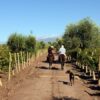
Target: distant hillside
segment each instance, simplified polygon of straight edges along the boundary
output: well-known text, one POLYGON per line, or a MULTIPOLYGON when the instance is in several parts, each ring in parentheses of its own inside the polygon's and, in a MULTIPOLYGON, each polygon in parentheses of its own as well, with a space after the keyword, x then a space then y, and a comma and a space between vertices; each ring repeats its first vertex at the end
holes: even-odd
POLYGON ((56 41, 57 37, 54 37, 50 38, 38 39, 38 41, 43 41, 47 43, 49 42, 53 42, 56 41))

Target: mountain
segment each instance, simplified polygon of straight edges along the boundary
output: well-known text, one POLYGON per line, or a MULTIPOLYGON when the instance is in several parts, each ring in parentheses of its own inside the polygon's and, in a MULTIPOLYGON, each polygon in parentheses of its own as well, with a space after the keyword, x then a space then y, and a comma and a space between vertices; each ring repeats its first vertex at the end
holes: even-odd
POLYGON ((38 41, 43 41, 47 43, 49 42, 53 42, 57 40, 56 39, 59 37, 50 37, 50 38, 38 39, 38 41))

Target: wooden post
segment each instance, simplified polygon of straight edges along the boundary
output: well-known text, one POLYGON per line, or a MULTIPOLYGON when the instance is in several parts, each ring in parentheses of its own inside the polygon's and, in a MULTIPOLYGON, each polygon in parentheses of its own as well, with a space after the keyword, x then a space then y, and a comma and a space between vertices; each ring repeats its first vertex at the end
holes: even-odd
POLYGON ((28 53, 28 67, 29 65, 29 51, 28 53))
POLYGON ((26 63, 27 61, 27 67, 28 65, 28 51, 27 53, 27 57, 25 58, 27 58, 26 63))
POLYGON ((82 68, 82 66, 80 62, 79 64, 79 68, 82 68))
POLYGON ((15 63, 16 71, 18 74, 18 66, 16 57, 16 53, 14 53, 14 57, 15 63))
POLYGON ((9 68, 8 77, 8 81, 10 81, 11 77, 11 65, 12 59, 10 51, 9 54, 9 68))
POLYGON ((30 59, 29 62, 31 66, 32 60, 32 54, 30 52, 30 59))
POLYGON ((79 61, 77 64, 79 68, 79 61))
POLYGON ((92 72, 90 68, 89 71, 90 76, 92 76, 92 72))
POLYGON ((84 65, 82 65, 82 69, 84 70, 84 65))
POLYGON ((20 64, 19 57, 19 53, 17 53, 18 61, 18 70, 20 73, 20 64))
POLYGON ((78 62, 76 60, 76 66, 78 62))
POLYGON ((96 80, 95 71, 93 71, 93 80, 96 80))
POLYGON ((26 67, 25 62, 25 52, 23 52, 23 57, 24 55, 23 59, 24 65, 24 69, 26 67))
POLYGON ((3 85, 1 80, 1 76, 0 78, 0 84, 1 88, 3 85))
POLYGON ((85 72, 88 73, 88 68, 86 64, 85 68, 85 72))
POLYGON ((21 56, 21 63, 22 67, 21 65, 22 69, 24 69, 23 59, 22 52, 23 51, 20 52, 21 56))
POLYGON ((70 55, 70 62, 72 58, 71 57, 70 55))
POLYGON ((98 75, 99 73, 98 77, 99 75, 98 83, 99 87, 100 85, 100 55, 99 57, 99 61, 98 70, 98 75))
POLYGON ((29 51, 29 67, 31 63, 31 53, 29 51))

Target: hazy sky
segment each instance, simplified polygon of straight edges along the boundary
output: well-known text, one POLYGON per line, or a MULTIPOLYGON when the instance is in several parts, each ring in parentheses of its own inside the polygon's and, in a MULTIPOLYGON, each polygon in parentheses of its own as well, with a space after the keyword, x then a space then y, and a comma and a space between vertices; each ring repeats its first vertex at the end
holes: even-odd
POLYGON ((99 25, 100 25, 100 0, 0 0, 0 42, 6 42, 11 33, 17 32, 20 33, 27 35, 32 31, 34 36, 37 38, 43 38, 48 37, 59 36, 63 34, 65 29, 66 25, 77 22, 82 19, 86 17, 90 17, 93 21, 99 25))

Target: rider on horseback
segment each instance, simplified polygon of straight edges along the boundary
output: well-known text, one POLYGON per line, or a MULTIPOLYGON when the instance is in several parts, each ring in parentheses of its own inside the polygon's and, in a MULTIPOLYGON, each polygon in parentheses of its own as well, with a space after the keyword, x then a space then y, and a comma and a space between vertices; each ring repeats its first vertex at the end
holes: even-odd
POLYGON ((65 49, 63 44, 59 50, 59 54, 61 55, 58 56, 63 55, 64 55, 64 59, 66 55, 66 49, 65 49))
POLYGON ((48 51, 47 62, 50 55, 53 57, 53 61, 54 60, 54 56, 53 52, 54 48, 53 46, 49 46, 48 51))
POLYGON ((61 69, 63 70, 65 60, 66 52, 66 48, 65 50, 64 46, 63 44, 59 50, 59 61, 61 64, 61 69))

